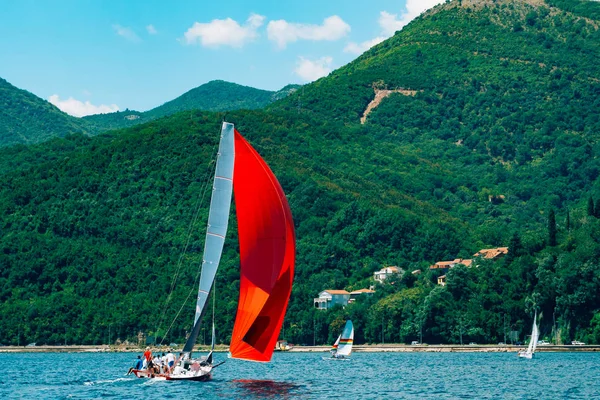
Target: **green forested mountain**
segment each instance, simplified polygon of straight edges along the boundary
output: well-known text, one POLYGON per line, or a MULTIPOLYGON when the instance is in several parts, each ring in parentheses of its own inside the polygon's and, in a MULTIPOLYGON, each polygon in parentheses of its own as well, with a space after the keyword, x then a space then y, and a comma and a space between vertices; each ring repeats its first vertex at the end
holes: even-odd
POLYGON ((0 146, 8 146, 16 144, 27 144, 43 142, 53 137, 61 137, 71 133, 87 131, 77 118, 72 117, 62 112, 52 104, 24 90, 18 89, 0 77, 0 146))
POLYGON ((95 115, 84 117, 83 120, 100 130, 123 128, 135 125, 180 112, 193 110, 216 111, 228 111, 242 109, 259 109, 294 92, 300 85, 289 85, 276 92, 258 89, 224 81, 217 80, 206 83, 187 92, 175 99, 155 108, 145 112, 128 111, 106 114, 95 115))
POLYGON ((99 114, 78 118, 73 117, 61 111, 53 105, 29 92, 17 88, 0 78, 0 147, 21 144, 41 143, 55 137, 61 137, 73 133, 97 134, 109 130, 130 127, 179 112, 192 110, 225 111, 240 109, 256 109, 261 108, 294 92, 300 85, 289 85, 276 92, 257 89, 223 81, 212 81, 191 90, 179 97, 147 112, 132 111, 128 110, 106 114, 99 114))
POLYGON ((208 111, 228 111, 242 109, 257 109, 262 108, 280 97, 284 94, 294 89, 294 85, 290 85, 280 91, 276 92, 258 89, 224 81, 217 80, 206 83, 185 93, 177 98, 151 110, 146 113, 149 117, 154 118, 170 115, 178 112, 198 109, 208 111))
MULTIPOLYGON (((422 337, 428 343, 456 343, 460 340, 492 343, 504 340, 504 331, 517 331, 522 341, 530 327, 534 307, 541 317, 541 336, 600 343, 600 196, 599 123, 600 87, 598 21, 536 0, 461 1, 441 4, 353 62, 263 110, 227 112, 227 116, 269 162, 290 200, 298 237, 296 278, 285 324, 285 337, 293 343, 329 343, 347 317, 355 322, 357 342, 410 341, 422 337), (323 289, 358 289, 373 286, 373 272, 387 265, 397 265, 407 271, 422 270, 376 287, 376 295, 327 312, 314 310, 312 300, 323 289), (458 266, 448 272, 446 287, 436 285, 438 274, 427 269, 435 261, 470 258, 479 248, 509 246, 509 254, 498 262, 479 262, 472 268, 458 266), (361 125, 360 120, 376 89, 406 89, 384 99, 361 125)), ((161 337, 192 287, 201 256, 212 159, 223 113, 187 111, 148 123, 90 138, 76 134, 40 145, 0 150, 0 343, 106 343, 109 326, 122 340, 141 330, 161 337), (187 253, 182 254, 198 203, 200 208, 187 253), (170 289, 174 275, 180 277, 172 295, 170 289)), ((235 314, 238 283, 235 226, 233 222, 217 281, 217 321, 219 341, 227 342, 235 314)), ((166 341, 181 340, 190 324, 194 307, 188 303, 166 341)))

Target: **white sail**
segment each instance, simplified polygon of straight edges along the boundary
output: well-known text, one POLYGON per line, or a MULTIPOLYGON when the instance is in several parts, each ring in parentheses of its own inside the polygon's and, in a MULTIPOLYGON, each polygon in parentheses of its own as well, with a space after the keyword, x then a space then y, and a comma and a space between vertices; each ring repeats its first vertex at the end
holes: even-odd
POLYGON ((351 355, 353 344, 354 330, 352 322, 348 320, 342 332, 341 336, 337 350, 337 356, 343 356, 347 357, 351 355))
POLYGON ((223 122, 218 153, 206 235, 201 273, 193 328, 182 352, 187 353, 191 352, 196 341, 200 328, 201 317, 205 311, 207 301, 219 264, 227 231, 232 196, 235 149, 234 144, 234 124, 223 122))
POLYGON ((336 352, 339 345, 339 343, 341 338, 341 334, 340 334, 334 343, 332 347, 331 351, 336 352))
POLYGON ((532 332, 528 348, 527 349, 527 353, 532 354, 533 354, 537 345, 537 335, 538 337, 537 330, 537 326, 536 322, 537 316, 537 311, 534 316, 534 319, 532 328, 532 332))
POLYGON ((533 342, 533 346, 531 348, 531 352, 532 354, 536 351, 537 344, 539 337, 539 329, 536 322, 537 316, 537 312, 534 317, 531 340, 533 342))

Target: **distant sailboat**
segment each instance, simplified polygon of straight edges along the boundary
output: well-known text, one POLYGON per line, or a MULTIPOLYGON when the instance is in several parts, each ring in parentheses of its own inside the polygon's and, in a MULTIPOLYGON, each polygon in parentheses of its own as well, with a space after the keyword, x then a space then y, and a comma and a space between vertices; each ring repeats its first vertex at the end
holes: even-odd
POLYGON ((519 351, 518 356, 521 358, 532 359, 534 355, 537 345, 539 334, 539 330, 536 322, 537 316, 537 310, 534 315, 534 318, 532 330, 530 342, 528 348, 524 351, 519 351))
MULTIPOLYGON (((236 213, 238 224, 241 272, 238 305, 230 346, 231 357, 245 360, 266 362, 270 361, 283 321, 293 282, 295 256, 295 235, 291 212, 285 195, 278 181, 264 160, 230 123, 223 122, 222 127, 209 214, 202 267, 193 328, 172 371, 157 376, 145 370, 133 370, 137 377, 156 377, 168 380, 189 380, 200 381, 210 379, 213 367, 212 350, 207 356, 194 359, 191 355, 196 342, 220 260, 227 232, 232 192, 235 193, 236 213)), ((214 327, 213 323, 213 350, 214 346, 214 327)))
POLYGON ((346 323, 342 332, 333 345, 331 351, 331 357, 324 357, 324 359, 331 360, 348 360, 351 354, 353 345, 354 330, 353 325, 351 320, 348 320, 346 323))

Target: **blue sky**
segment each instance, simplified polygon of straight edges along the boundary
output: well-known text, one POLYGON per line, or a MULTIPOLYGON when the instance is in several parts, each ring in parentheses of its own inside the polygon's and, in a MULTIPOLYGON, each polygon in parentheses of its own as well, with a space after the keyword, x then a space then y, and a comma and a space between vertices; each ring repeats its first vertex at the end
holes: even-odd
POLYGON ((94 113, 130 109, 145 111, 177 97, 187 91, 211 80, 220 79, 262 89, 276 90, 290 83, 310 82, 351 61, 370 46, 388 37, 426 9, 444 1, 440 0, 257 0, 253 1, 233 0, 210 1, 202 0, 173 0, 168 2, 153 0, 0 0, 0 77, 51 102, 70 114, 78 116, 94 113))

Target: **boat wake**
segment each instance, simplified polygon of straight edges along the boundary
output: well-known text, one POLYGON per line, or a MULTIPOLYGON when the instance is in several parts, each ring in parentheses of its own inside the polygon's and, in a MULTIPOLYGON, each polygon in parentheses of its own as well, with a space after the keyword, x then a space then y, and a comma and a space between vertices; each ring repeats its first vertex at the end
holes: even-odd
POLYGON ((132 378, 116 378, 118 379, 104 380, 94 381, 90 381, 84 382, 85 387, 86 386, 90 386, 102 384, 107 384, 125 381, 130 381, 134 379, 132 378))

